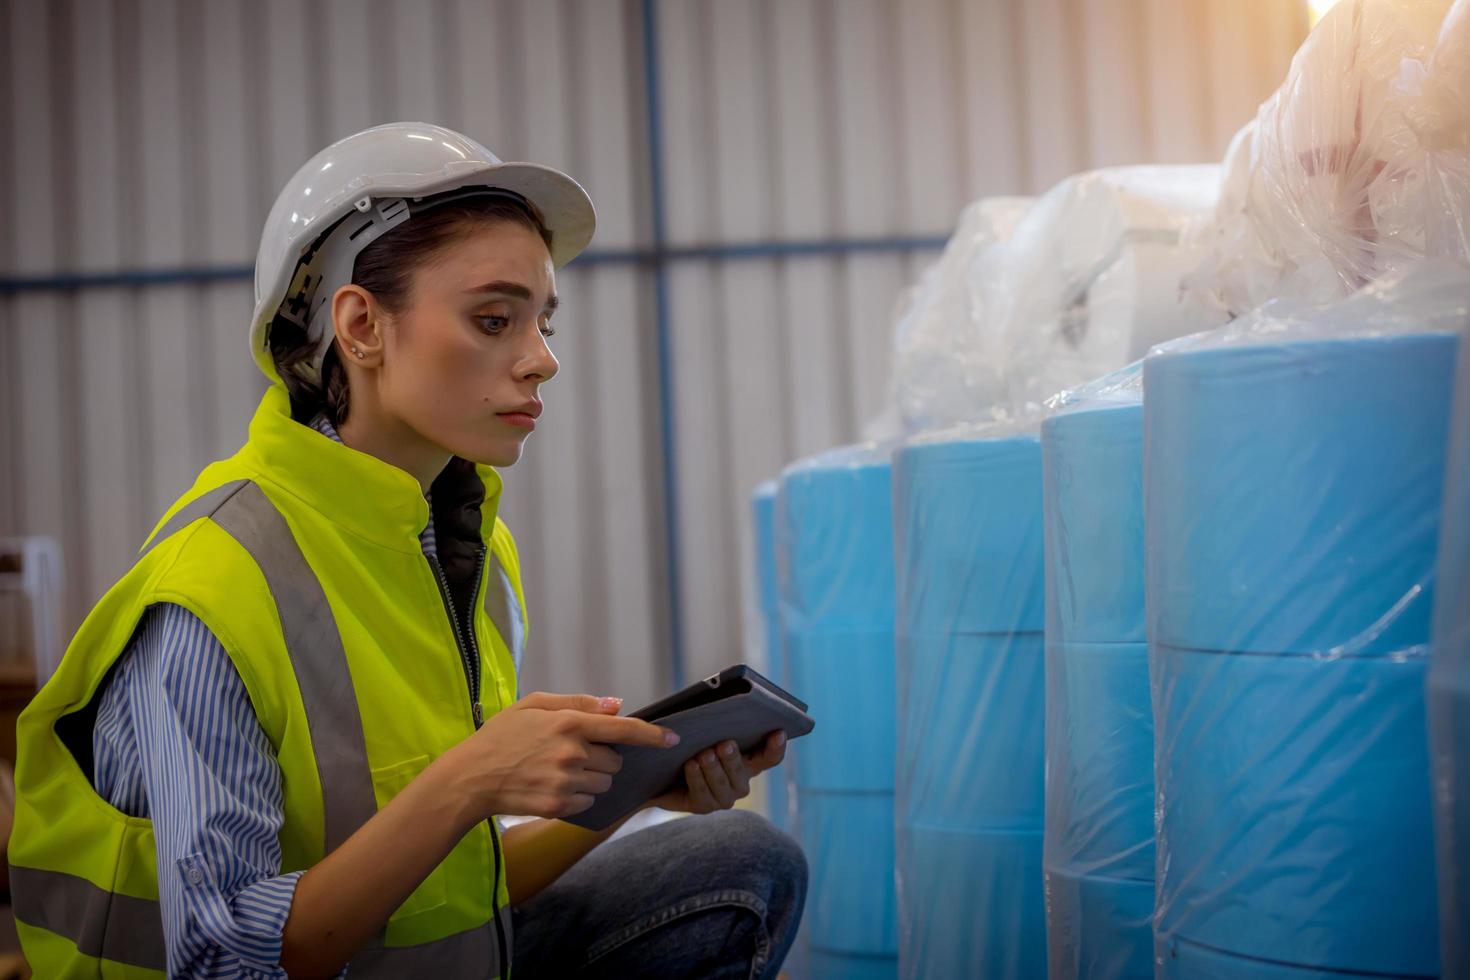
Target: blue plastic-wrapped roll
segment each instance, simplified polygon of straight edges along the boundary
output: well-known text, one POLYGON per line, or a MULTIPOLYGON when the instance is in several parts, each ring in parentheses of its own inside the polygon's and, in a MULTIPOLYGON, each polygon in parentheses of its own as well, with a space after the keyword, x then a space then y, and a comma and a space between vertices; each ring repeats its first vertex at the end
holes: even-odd
MULTIPOLYGON (((757 614, 765 661, 765 674, 778 684, 789 685, 782 647, 776 562, 775 525, 776 481, 768 481, 758 486, 752 498, 757 614)), ((794 830, 795 824, 790 808, 788 781, 792 771, 791 766, 783 766, 764 776, 767 798, 767 812, 773 824, 788 831, 794 830)))
POLYGON ((900 974, 907 978, 953 977, 1032 978, 1045 975, 1045 917, 1041 875, 1043 792, 1043 599, 1040 443, 1034 436, 1008 438, 925 438, 895 454, 894 507, 898 576, 898 752, 897 846, 900 928, 900 974))
POLYGON ((1135 365, 1068 393, 1061 408, 1042 425, 1047 599, 1046 650, 1046 776, 1045 872, 1050 973, 1053 978, 1146 979, 1153 977, 1152 913, 1154 902, 1153 742, 1144 597, 1142 365, 1135 365))
POLYGON ((1447 462, 1446 496, 1444 501, 1429 691, 1433 764, 1435 776, 1442 958, 1445 977, 1470 976, 1470 344, 1462 340, 1453 418, 1447 462))
POLYGON ((893 879, 894 699, 892 500, 888 451, 873 447, 850 447, 795 465, 782 474, 776 508, 777 573, 787 674, 794 692, 808 702, 817 727, 796 752, 793 789, 811 877, 804 922, 814 980, 891 980, 896 973, 897 933, 893 879))
POLYGON ((1145 360, 1145 477, 1148 609, 1157 735, 1158 893, 1156 953, 1162 977, 1235 976, 1305 977, 1333 971, 1361 976, 1438 976, 1436 899, 1424 690, 1455 334, 1407 332, 1413 303, 1388 288, 1342 305, 1272 321, 1268 305, 1257 324, 1203 345, 1156 355, 1145 360), (1334 338, 1376 318, 1392 323, 1385 333, 1334 338))

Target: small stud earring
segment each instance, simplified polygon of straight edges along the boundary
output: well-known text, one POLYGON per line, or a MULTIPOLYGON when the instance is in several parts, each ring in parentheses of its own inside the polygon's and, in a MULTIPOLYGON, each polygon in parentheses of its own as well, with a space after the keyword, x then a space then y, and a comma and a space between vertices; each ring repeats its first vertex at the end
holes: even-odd
POLYGON ((366 355, 359 349, 355 347, 350 349, 357 358, 361 359, 366 355))

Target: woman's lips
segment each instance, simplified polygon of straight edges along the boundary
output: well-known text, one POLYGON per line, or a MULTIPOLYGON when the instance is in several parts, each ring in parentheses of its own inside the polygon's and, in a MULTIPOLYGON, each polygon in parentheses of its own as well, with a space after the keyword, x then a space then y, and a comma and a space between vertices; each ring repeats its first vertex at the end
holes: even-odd
POLYGON ((499 413, 497 416, 511 426, 528 430, 534 430, 536 426, 536 419, 531 415, 524 412, 510 412, 506 413, 499 413))

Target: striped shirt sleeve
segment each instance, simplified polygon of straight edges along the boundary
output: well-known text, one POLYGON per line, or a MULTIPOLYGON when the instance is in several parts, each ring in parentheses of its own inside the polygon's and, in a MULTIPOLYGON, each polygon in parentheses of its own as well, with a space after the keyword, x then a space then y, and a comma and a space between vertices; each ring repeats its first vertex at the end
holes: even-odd
POLYGON ((98 791, 126 813, 153 819, 160 890, 170 976, 208 978, 284 978, 279 962, 282 934, 300 872, 281 875, 278 835, 283 811, 280 769, 228 654, 200 620, 182 607, 164 604, 149 609, 104 696, 95 733, 98 791))

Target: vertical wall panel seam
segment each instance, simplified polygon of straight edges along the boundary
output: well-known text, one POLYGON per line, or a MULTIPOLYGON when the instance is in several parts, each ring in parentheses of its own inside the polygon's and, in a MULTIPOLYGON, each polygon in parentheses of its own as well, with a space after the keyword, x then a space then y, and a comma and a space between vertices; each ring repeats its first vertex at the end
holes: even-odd
MULTIPOLYGON (((775 18, 771 5, 777 0, 754 0, 761 61, 758 83, 761 95, 761 114, 768 137, 764 142, 763 161, 768 192, 766 199, 768 237, 775 238, 782 230, 779 202, 786 199, 779 163, 782 149, 778 102, 775 89, 776 69, 773 56, 776 49, 775 18)), ((772 364, 780 397, 779 416, 783 421, 778 433, 781 461, 794 457, 794 424, 792 420, 796 380, 792 367, 792 358, 779 351, 772 364)), ((789 294, 792 284, 786 262, 774 258, 769 264, 773 285, 773 293, 780 303, 789 294)), ((787 322, 785 330, 798 329, 799 325, 787 322)))
MULTIPOLYGON (((246 261, 253 261, 262 229, 274 196, 267 131, 265 121, 266 103, 265 55, 267 31, 264 14, 259 9, 257 0, 239 0, 242 29, 240 40, 245 89, 244 123, 247 136, 247 183, 251 197, 251 205, 241 243, 246 261)), ((255 365, 252 357, 243 356, 248 347, 248 340, 242 335, 236 369, 245 373, 252 387, 263 394, 267 382, 255 365)), ((252 278, 250 293, 250 307, 240 312, 245 316, 253 316, 254 295, 252 278)), ((319 100, 323 95, 319 92, 310 97, 319 100)), ((249 324, 241 323, 242 331, 249 324)))
POLYGON ((525 69, 523 58, 523 17, 519 0, 500 3, 497 7, 503 27, 501 37, 510 40, 498 49, 500 56, 496 58, 498 93, 501 105, 500 117, 506 128, 506 143, 509 147, 508 159, 525 159, 528 154, 528 128, 525 103, 521 82, 525 69))
POLYGON ((682 687, 685 675, 683 639, 683 589, 680 550, 680 502, 677 469, 677 430, 672 378, 668 270, 661 254, 667 243, 664 207, 660 74, 657 17, 654 0, 641 0, 642 42, 645 113, 652 227, 652 249, 660 256, 654 267, 655 316, 659 389, 665 555, 667 582, 671 673, 674 687, 682 687))
MULTIPOLYGON (((207 110, 204 102, 205 84, 203 56, 205 44, 202 6, 187 0, 179 5, 177 30, 184 50, 180 62, 180 118, 186 122, 178 147, 184 158, 181 201, 187 210, 183 228, 183 240, 185 255, 200 255, 211 235, 203 222, 217 219, 209 204, 203 179, 207 163, 202 144, 207 128, 207 110)), ((215 333, 204 326, 209 315, 210 285, 200 283, 187 287, 192 320, 186 325, 187 360, 191 375, 187 389, 190 411, 195 413, 192 435, 191 458, 196 461, 208 460, 213 455, 219 426, 218 385, 215 376, 215 333)))
POLYGON ((257 0, 238 0, 242 30, 238 38, 245 81, 243 124, 246 133, 248 186, 250 196, 249 221, 241 236, 242 255, 253 258, 259 233, 272 202, 268 145, 265 122, 265 43, 266 31, 263 12, 258 9, 257 0))
POLYGON ((1015 123, 1014 144, 1017 149, 1016 161, 1023 179, 1022 193, 1035 194, 1041 191, 1035 176, 1035 161, 1032 155, 1029 106, 1030 88, 1024 65, 1024 53, 1026 49, 1025 17, 1026 5, 1018 4, 1008 9, 1008 25, 1010 36, 1010 43, 1007 48, 1009 58, 1008 73, 1015 81, 1014 97, 1016 102, 1015 111, 1010 114, 1015 123))
MULTIPOLYGON (((607 550, 608 500, 604 447, 598 433, 599 407, 603 388, 599 359, 589 356, 601 338, 595 330, 583 331, 576 348, 584 355, 579 371, 581 383, 575 466, 587 477, 577 482, 578 507, 588 527, 582 543, 586 550, 579 568, 579 602, 583 609, 583 623, 592 628, 579 645, 583 677, 598 678, 600 667, 618 670, 620 658, 628 653, 610 645, 592 642, 594 636, 605 635, 612 619, 608 605, 607 578, 614 574, 607 550)), ((570 93, 565 120, 566 144, 573 174, 594 172, 586 133, 585 108, 581 94, 587 90, 587 78, 580 55, 585 38, 582 22, 570 8, 572 0, 559 0, 559 58, 567 73, 567 88, 570 93)), ((595 295, 610 273, 593 268, 579 276, 582 296, 595 295)))
MULTIPOLYGON (((1208 148, 1213 141, 1216 125, 1214 113, 1213 54, 1208 39, 1209 3, 1207 2, 1184 4, 1192 19, 1192 37, 1198 57, 1195 63, 1198 69, 1195 73, 1198 110, 1196 124, 1197 148, 1208 148)), ((1228 0, 1233 3, 1240 0, 1228 0)))
MULTIPOLYGON (((711 308, 699 324, 686 324, 684 329, 708 330, 715 355, 713 390, 708 394, 715 407, 715 514, 721 515, 716 527, 720 553, 726 556, 739 555, 738 527, 723 517, 735 513, 733 413, 734 405, 729 367, 732 361, 730 332, 736 326, 730 322, 730 289, 727 263, 713 260, 705 265, 710 286, 711 308)), ((719 152, 718 125, 714 74, 717 64, 711 18, 712 0, 703 0, 696 5, 693 13, 698 54, 694 62, 697 74, 695 103, 701 107, 697 121, 701 137, 699 141, 710 186, 718 188, 723 184, 725 172, 719 152)), ((704 219, 712 240, 724 240, 724 229, 715 194, 704 197, 706 214, 704 219)))
POLYGON ((1066 45, 1070 56, 1066 60, 1071 72, 1070 95, 1079 136, 1070 170, 1074 172, 1086 170, 1096 158, 1091 114, 1088 110, 1087 85, 1089 63, 1096 55, 1095 48, 1083 42, 1081 5, 1091 0, 1072 0, 1071 15, 1065 19, 1066 45))
MULTIPOLYGON (((1253 87, 1270 76, 1272 65, 1272 53, 1263 42, 1249 45, 1248 55, 1251 72, 1250 83, 1253 87)), ((1260 10, 1259 5, 1257 9, 1266 17, 1281 16, 1266 10, 1260 10)))
MULTIPOLYGON (((369 77, 369 101, 370 107, 369 126, 398 120, 400 116, 399 97, 398 47, 394 42, 394 13, 389 0, 374 0, 368 36, 369 77)), ((350 135, 344 131, 339 133, 334 126, 333 137, 350 135)))
MULTIPOLYGON (((638 376, 639 416, 642 444, 651 450, 644 454, 645 485, 653 490, 644 496, 646 526, 655 532, 649 571, 660 580, 646 592, 646 610, 651 634, 658 645, 654 681, 660 689, 673 686, 675 656, 672 638, 680 625, 672 610, 677 592, 668 581, 674 569, 668 562, 670 544, 665 527, 670 512, 664 499, 667 489, 663 447, 665 443, 663 401, 659 363, 661 339, 657 324, 659 304, 659 268, 639 265, 635 273, 640 370, 652 364, 654 377, 638 376)), ((649 134, 647 71, 640 71, 641 85, 627 85, 628 118, 642 123, 630 127, 627 148, 636 178, 629 191, 633 196, 634 246, 641 249, 654 248, 653 141, 649 134)), ((644 0, 623 0, 623 43, 631 66, 635 60, 630 53, 637 52, 637 68, 642 69, 646 62, 646 32, 644 0)))
MULTIPOLYGON (((142 78, 128 69, 140 63, 141 45, 138 39, 138 20, 141 14, 136 0, 122 0, 112 26, 118 31, 113 48, 113 69, 116 73, 119 119, 139 119, 142 100, 138 87, 142 78)), ((118 129, 118 218, 121 225, 119 242, 136 242, 144 219, 137 192, 143 183, 143 146, 138 126, 122 124, 118 129)), ((138 408, 132 412, 132 444, 126 456, 131 460, 132 504, 134 511, 134 538, 140 546, 155 514, 150 513, 157 462, 153 452, 153 431, 148 426, 147 412, 138 408)), ((125 346, 128 376, 136 382, 141 393, 151 384, 147 357, 139 341, 125 346)), ((135 341, 143 335, 143 287, 129 288, 125 300, 129 335, 135 341)))
POLYGON ((446 0, 436 0, 432 15, 433 20, 431 33, 433 49, 437 53, 441 69, 433 72, 433 94, 439 117, 431 121, 456 130, 464 129, 460 89, 460 74, 457 67, 464 56, 456 23, 457 17, 446 0))
POLYGON ((1133 31, 1139 42, 1137 49, 1136 77, 1138 81, 1135 91, 1138 102, 1139 123, 1137 130, 1142 140, 1138 162, 1149 162, 1157 159, 1157 148, 1154 142, 1154 110, 1153 103, 1154 87, 1152 49, 1152 21, 1143 0, 1131 0, 1133 31))
POLYGON ((970 86, 966 84, 964 65, 965 58, 962 8, 966 0, 949 0, 945 7, 945 23, 950 61, 949 83, 954 94, 952 122, 956 136, 955 140, 957 191, 957 199, 965 204, 970 197, 975 166, 971 144, 967 131, 972 114, 970 102, 970 86))
MULTIPOLYGON (((842 167, 839 98, 840 80, 834 41, 830 27, 835 21, 834 0, 819 0, 816 62, 820 67, 821 95, 826 165, 828 210, 826 223, 831 237, 842 238, 847 230, 841 205, 842 167)), ((845 442, 855 436, 857 411, 855 391, 855 354, 850 333, 850 303, 848 291, 851 277, 850 262, 845 255, 831 260, 835 273, 835 289, 830 321, 835 348, 834 359, 841 367, 841 374, 832 388, 835 413, 841 424, 841 437, 845 442)))
MULTIPOLYGON (((9 296, 0 301, 0 368, 4 381, 0 394, 4 417, 0 422, 5 429, 4 466, 6 490, 0 515, 0 534, 17 534, 22 531, 21 516, 26 484, 21 464, 19 444, 19 374, 14 333, 19 319, 16 313, 17 297, 9 296)), ((12 202, 18 190, 14 174, 13 154, 16 150, 13 126, 0 127, 0 186, 8 189, 8 197, 12 202)), ((0 268, 15 269, 15 222, 7 221, 0 228, 0 268)), ((16 87, 12 82, 13 62, 0 66, 0 105, 8 117, 12 112, 16 87)), ((15 14, 11 0, 0 0, 0 40, 12 37, 15 14)))
MULTIPOLYGON (((324 147, 332 139, 340 135, 336 130, 335 120, 330 118, 329 105, 329 93, 336 82, 329 74, 331 44, 334 40, 340 43, 340 38, 336 33, 325 30, 325 14, 322 0, 310 0, 304 4, 303 16, 307 50, 315 56, 307 57, 307 70, 305 75, 310 91, 301 94, 307 111, 307 126, 310 147, 324 147)), ((273 174, 268 198, 272 201, 281 188, 275 184, 273 174)), ((305 163, 305 159, 298 161, 298 165, 305 163)))
MULTIPOLYGON (((120 0, 114 19, 114 90, 117 95, 115 110, 119 118, 116 172, 112 176, 118 200, 119 242, 136 242, 142 218, 139 189, 142 182, 142 146, 138 128, 125 121, 139 119, 141 101, 138 76, 128 68, 138 64, 137 24, 140 14, 136 0, 120 0)), ((138 340, 143 334, 143 287, 128 288, 117 313, 125 320, 125 334, 133 341, 124 345, 124 370, 133 383, 137 401, 131 410, 130 444, 123 456, 128 460, 125 478, 131 502, 130 527, 137 545, 141 545, 155 515, 149 514, 154 469, 153 440, 141 402, 150 382, 145 354, 138 340)))
MULTIPOLYGON (((0 109, 8 120, 13 120, 15 108, 13 100, 20 90, 13 77, 16 67, 9 54, 9 43, 19 16, 13 7, 16 0, 0 0, 0 51, 5 53, 6 57, 0 67, 0 109)), ((15 137, 15 125, 0 126, 0 187, 6 188, 6 203, 12 210, 19 190, 16 180, 15 155, 19 145, 15 137)), ((15 273, 18 267, 18 247, 16 223, 12 220, 0 223, 0 269, 4 269, 7 275, 15 273)))
MULTIPOLYGON (((508 152, 502 147, 491 148, 510 159, 526 159, 529 155, 528 94, 525 87, 527 68, 525 57, 526 33, 525 0, 510 0, 498 5, 503 27, 501 35, 506 41, 498 50, 502 55, 496 59, 496 78, 503 111, 500 117, 506 125, 508 152)), ((544 475, 541 462, 538 458, 520 471, 517 501, 521 520, 535 531, 540 540, 545 540, 544 530, 548 521, 544 497, 544 475)), ((547 563, 531 554, 522 570, 529 594, 545 599, 551 592, 547 563)))
POLYGON ((887 5, 887 23, 878 25, 878 57, 885 70, 881 73, 891 81, 890 85, 882 87, 883 97, 887 103, 883 108, 889 132, 893 135, 884 148, 891 157, 893 177, 890 199, 887 203, 889 212, 884 232, 891 234, 899 233, 907 218, 914 214, 909 182, 909 163, 904 128, 907 89, 900 38, 904 13, 902 4, 887 5))
MULTIPOLYGON (((66 576, 69 586, 66 602, 68 623, 79 623, 91 598, 80 585, 88 580, 93 550, 83 521, 80 486, 84 475, 78 338, 79 297, 71 291, 58 299, 59 398, 60 430, 65 444, 56 448, 61 456, 61 512, 67 524, 60 530, 64 554, 69 558, 66 576)), ((71 6, 57 2, 50 7, 51 28, 49 32, 51 79, 47 87, 51 105, 52 160, 58 174, 52 184, 54 203, 52 214, 57 223, 55 260, 62 267, 75 263, 77 256, 77 211, 75 195, 79 173, 76 138, 74 27, 71 6)))

